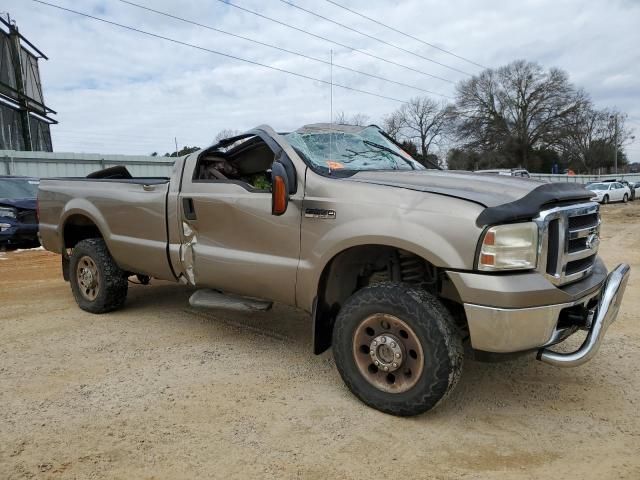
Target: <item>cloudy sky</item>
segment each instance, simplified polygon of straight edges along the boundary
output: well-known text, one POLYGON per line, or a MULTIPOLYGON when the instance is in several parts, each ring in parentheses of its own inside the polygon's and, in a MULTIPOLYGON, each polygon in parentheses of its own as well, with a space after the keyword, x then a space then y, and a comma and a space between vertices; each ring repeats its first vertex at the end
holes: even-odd
MULTIPOLYGON (((330 86, 330 66, 150 12, 117 0, 52 0, 48 2, 177 40, 318 79, 301 78, 74 15, 28 0, 3 0, 1 9, 10 12, 23 34, 48 55, 49 61, 40 62, 47 104, 57 112, 60 124, 52 127, 55 151, 145 154, 172 151, 175 137, 180 145, 208 145, 221 129, 243 130, 266 122, 281 131, 330 118, 330 86)), ((496 67, 520 58, 566 69, 574 83, 588 91, 598 106, 616 107, 627 113, 638 138, 626 148, 632 162, 640 160, 640 0, 543 0, 495 1, 459 0, 334 0, 346 6, 483 66, 496 67)), ((297 9, 280 0, 132 0, 139 4, 213 27, 328 61, 333 50, 333 63, 394 80, 447 96, 453 95, 455 82, 480 71, 479 67, 348 12, 324 0, 295 0, 295 4, 415 53, 410 54, 297 9), (300 32, 233 7, 231 3, 300 28, 300 32), (395 65, 303 33, 309 32, 401 65, 395 65)), ((333 82, 391 98, 387 99, 334 87, 333 112, 364 113, 374 122, 400 105, 397 101, 424 94, 421 90, 377 80, 334 67, 333 82)))

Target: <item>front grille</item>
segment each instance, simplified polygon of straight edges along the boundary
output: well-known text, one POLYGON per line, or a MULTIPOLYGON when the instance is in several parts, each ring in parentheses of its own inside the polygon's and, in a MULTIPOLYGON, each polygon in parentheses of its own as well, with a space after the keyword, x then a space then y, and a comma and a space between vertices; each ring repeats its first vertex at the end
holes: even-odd
POLYGON ((554 208, 541 212, 540 216, 534 220, 538 223, 540 230, 538 270, 543 271, 553 284, 562 285, 582 279, 591 273, 598 252, 600 223, 599 208, 598 203, 590 203, 554 208))

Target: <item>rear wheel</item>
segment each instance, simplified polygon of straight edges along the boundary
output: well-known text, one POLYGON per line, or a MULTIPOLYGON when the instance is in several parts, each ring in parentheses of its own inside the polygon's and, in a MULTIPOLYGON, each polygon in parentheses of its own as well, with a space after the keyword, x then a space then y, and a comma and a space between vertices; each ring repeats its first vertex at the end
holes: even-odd
POLYGON ((106 313, 117 309, 123 306, 126 299, 128 286, 126 273, 119 268, 110 254, 103 239, 88 239, 80 242, 74 247, 71 255, 69 272, 71 288, 76 301, 80 308, 91 313, 106 313))
POLYGON ((404 416, 416 415, 433 408, 454 388, 461 373, 463 352, 461 339, 448 312, 435 297, 427 292, 405 284, 388 282, 367 287, 355 293, 340 310, 333 333, 333 351, 337 367, 343 379, 352 392, 367 405, 387 413, 404 416))

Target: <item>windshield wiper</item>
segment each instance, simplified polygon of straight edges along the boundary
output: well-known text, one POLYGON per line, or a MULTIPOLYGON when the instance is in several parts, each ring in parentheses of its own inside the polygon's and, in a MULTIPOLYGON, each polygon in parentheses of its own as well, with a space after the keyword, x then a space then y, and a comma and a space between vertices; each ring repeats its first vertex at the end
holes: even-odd
POLYGON ((392 154, 400 158, 404 161, 410 166, 412 170, 416 169, 412 162, 399 153, 390 148, 380 144, 367 140, 362 140, 365 144, 369 145, 392 154))

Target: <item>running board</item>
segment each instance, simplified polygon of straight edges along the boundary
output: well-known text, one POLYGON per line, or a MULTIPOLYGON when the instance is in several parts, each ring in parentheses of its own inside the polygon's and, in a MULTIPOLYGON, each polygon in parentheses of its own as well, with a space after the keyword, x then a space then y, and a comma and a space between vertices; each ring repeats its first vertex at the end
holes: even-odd
POLYGON ((245 297, 230 294, 226 294, 215 290, 207 289, 202 289, 197 291, 190 297, 189 302, 191 306, 201 308, 222 309, 247 312, 258 311, 268 311, 272 306, 272 302, 255 298, 245 297))

